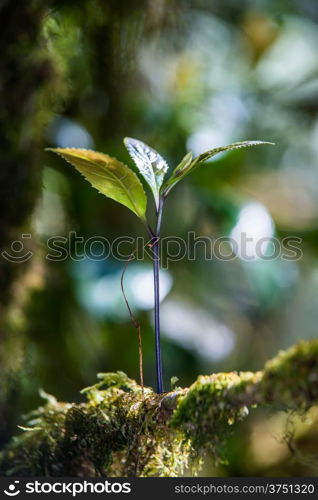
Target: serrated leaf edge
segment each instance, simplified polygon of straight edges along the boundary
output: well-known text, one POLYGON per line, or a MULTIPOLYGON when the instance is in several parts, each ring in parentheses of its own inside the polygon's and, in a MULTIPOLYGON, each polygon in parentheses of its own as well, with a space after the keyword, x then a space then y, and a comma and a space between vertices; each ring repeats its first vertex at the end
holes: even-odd
MULTIPOLYGON (((49 151, 53 152, 61 157, 68 163, 78 171, 87 182, 89 182, 92 187, 97 190, 98 193, 104 196, 106 195, 93 186, 83 173, 75 167, 70 160, 66 158, 58 149, 65 149, 73 151, 78 151, 78 150, 91 152, 93 153, 97 153, 107 156, 106 154, 101 152, 90 149, 84 148, 76 148, 72 147, 70 148, 45 148, 45 151, 49 151)), ((127 194, 130 201, 135 210, 134 209, 134 213, 143 220, 145 220, 145 214, 140 214, 136 206, 134 201, 129 192, 124 184, 122 184, 121 179, 115 176, 111 175, 112 178, 119 181, 124 190, 127 194)), ((147 199, 145 191, 141 182, 139 178, 135 172, 127 165, 116 158, 109 155, 107 155, 108 157, 119 162, 127 168, 139 182, 143 193, 147 199)), ((89 159, 86 161, 90 161, 94 164, 94 160, 89 159)), ((98 168, 101 166, 97 164, 98 168)))

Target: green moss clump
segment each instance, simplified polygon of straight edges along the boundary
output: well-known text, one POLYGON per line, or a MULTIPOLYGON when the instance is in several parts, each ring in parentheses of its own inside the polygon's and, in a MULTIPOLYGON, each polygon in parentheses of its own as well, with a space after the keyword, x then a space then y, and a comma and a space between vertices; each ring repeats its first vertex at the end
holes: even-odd
POLYGON ((179 399, 178 405, 169 424, 174 428, 181 429, 192 443, 193 448, 199 453, 207 450, 215 459, 220 459, 222 455, 221 451, 226 435, 233 424, 241 420, 248 414, 247 404, 254 399, 254 393, 260 378, 260 374, 249 372, 239 374, 235 372, 199 377, 186 394, 179 399))
POLYGON ((314 339, 310 341, 303 341, 293 346, 286 351, 281 351, 276 357, 265 364, 262 380, 260 397, 262 401, 270 403, 281 409, 306 409, 313 405, 318 399, 318 340, 314 339))
POLYGON ((170 423, 174 427, 182 430, 191 442, 194 449, 200 453, 207 451, 217 460, 223 460, 223 445, 232 425, 248 415, 248 407, 256 405, 266 405, 276 409, 304 411, 318 401, 318 339, 300 342, 286 351, 282 351, 272 360, 266 363, 264 370, 254 373, 250 372, 236 373, 222 373, 199 378, 179 400, 178 404, 170 423))
POLYGON ((225 439, 236 423, 248 415, 248 409, 258 404, 286 410, 304 410, 318 402, 318 339, 307 342, 302 342, 288 350, 280 353, 259 372, 223 373, 200 377, 191 387, 160 395, 156 394, 149 388, 142 388, 134 381, 121 372, 98 375, 99 383, 82 390, 88 400, 81 404, 58 403, 53 397, 45 395, 47 403, 30 415, 24 432, 13 440, 0 456, 0 474, 10 476, 83 476, 87 477, 172 476, 181 475, 189 463, 197 465, 203 452, 209 452, 216 461, 225 461, 224 448, 225 439))
POLYGON ((171 476, 181 474, 187 463, 189 446, 184 441, 182 435, 167 428, 167 420, 171 413, 160 405, 164 395, 157 395, 149 388, 142 390, 140 386, 121 372, 107 374, 99 374, 100 381, 95 385, 81 391, 87 396, 87 402, 76 405, 70 405, 59 403, 52 398, 46 404, 31 415, 23 433, 9 446, 0 459, 0 471, 3 475, 30 476, 85 476, 89 477, 110 476, 171 476))
POLYGON ((58 402, 53 397, 42 393, 46 400, 46 404, 28 415, 26 426, 20 428, 23 432, 12 440, 9 446, 0 456, 0 475, 11 476, 29 476, 56 475, 59 471, 59 466, 56 456, 58 445, 65 431, 64 425, 66 416, 72 405, 58 402))

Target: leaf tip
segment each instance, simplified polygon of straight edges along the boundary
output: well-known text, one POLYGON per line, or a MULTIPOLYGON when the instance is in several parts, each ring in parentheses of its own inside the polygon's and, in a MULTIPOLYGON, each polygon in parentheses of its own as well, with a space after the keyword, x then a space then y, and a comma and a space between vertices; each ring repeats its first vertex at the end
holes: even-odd
POLYGON ((56 148, 48 147, 44 149, 45 151, 52 152, 56 154, 61 155, 64 150, 62 149, 64 148, 56 148))
POLYGON ((136 139, 131 138, 133 137, 127 137, 129 136, 125 137, 124 137, 123 141, 126 147, 127 147, 127 146, 131 141, 135 141, 136 139))
POLYGON ((250 142, 253 143, 254 143, 258 145, 266 144, 271 145, 276 145, 276 143, 268 141, 256 140, 250 142))

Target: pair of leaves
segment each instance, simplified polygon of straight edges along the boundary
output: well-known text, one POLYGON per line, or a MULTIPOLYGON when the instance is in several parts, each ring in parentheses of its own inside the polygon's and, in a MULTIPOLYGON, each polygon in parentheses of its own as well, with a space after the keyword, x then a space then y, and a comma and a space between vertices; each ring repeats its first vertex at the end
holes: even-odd
MULTIPOLYGON (((143 187, 138 177, 128 166, 106 154, 84 149, 68 148, 47 148, 60 155, 77 169, 91 184, 95 188, 103 194, 126 206, 145 222, 147 199, 143 187)), ((133 161, 153 192, 157 208, 161 197, 165 198, 178 182, 203 163, 217 154, 226 151, 263 144, 274 144, 269 142, 259 141, 251 141, 237 142, 226 146, 213 149, 206 152, 193 159, 191 152, 186 155, 172 173, 169 179, 163 182, 168 169, 168 164, 155 150, 138 140, 125 137, 124 142, 133 161)))
MULTIPOLYGON (((85 149, 69 148, 48 148, 48 150, 57 153, 74 166, 91 184, 95 188, 101 193, 124 205, 134 212, 134 213, 144 221, 146 212, 147 200, 142 184, 136 174, 125 164, 105 154, 85 149)), ((160 195, 160 188, 163 182, 164 176, 168 169, 168 164, 157 152, 140 141, 126 137, 124 141, 130 155, 136 164, 136 166, 151 188, 155 198, 156 205, 158 208, 160 195)))
POLYGON ((204 153, 193 159, 191 151, 182 159, 180 163, 175 169, 169 179, 163 183, 165 175, 169 167, 166 161, 162 158, 160 154, 142 142, 138 140, 130 138, 125 138, 124 141, 130 155, 142 175, 148 183, 151 188, 158 208, 160 197, 166 197, 174 186, 182 179, 200 165, 214 156, 219 153, 231 150, 254 146, 264 144, 274 144, 270 142, 260 141, 245 141, 233 143, 229 145, 212 149, 204 153))

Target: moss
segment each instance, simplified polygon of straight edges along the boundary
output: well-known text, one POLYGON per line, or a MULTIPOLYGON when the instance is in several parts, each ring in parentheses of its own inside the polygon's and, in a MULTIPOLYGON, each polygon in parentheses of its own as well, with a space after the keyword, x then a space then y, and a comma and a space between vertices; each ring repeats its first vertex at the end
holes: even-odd
POLYGON ((262 380, 261 395, 263 401, 274 404, 277 407, 294 409, 309 408, 318 398, 318 340, 312 340, 307 342, 303 341, 295 345, 287 351, 282 351, 272 360, 266 363, 262 380))
POLYGON ((222 458, 221 450, 227 433, 233 424, 239 421, 248 414, 247 403, 254 400, 253 396, 255 389, 258 385, 260 377, 259 373, 248 372, 239 374, 235 372, 199 377, 186 394, 180 398, 178 405, 169 424, 174 428, 182 429, 188 439, 192 440, 193 448, 198 452, 207 451, 216 458, 222 458))
POLYGON ((44 395, 47 401, 45 405, 28 415, 27 422, 25 427, 20 427, 22 433, 13 439, 8 448, 0 460, 0 475, 18 476, 56 475, 54 472, 59 470, 59 466, 56 453, 60 441, 65 431, 64 424, 66 415, 71 408, 70 404, 57 402, 52 396, 48 398, 44 395))
POLYGON ((273 408, 287 410, 292 409, 300 411, 307 409, 318 401, 318 339, 307 342, 301 342, 286 351, 282 351, 272 360, 266 363, 263 371, 238 373, 223 373, 199 378, 179 400, 178 405, 170 422, 173 427, 181 429, 192 442, 194 448, 199 452, 208 451, 216 460, 223 459, 223 445, 232 425, 248 415, 248 407, 255 405, 269 405, 273 408))
POLYGON ((23 433, 14 439, 0 457, 0 471, 3 475, 30 476, 141 476, 178 476, 192 463, 192 473, 203 452, 209 452, 216 461, 225 460, 224 445, 227 436, 235 424, 247 416, 250 408, 257 405, 265 405, 275 408, 304 410, 318 401, 318 339, 310 342, 303 342, 282 353, 266 364, 263 371, 238 373, 234 372, 202 376, 189 388, 180 389, 159 396, 149 388, 142 390, 140 386, 121 372, 98 375, 98 383, 83 390, 88 401, 81 404, 58 403, 53 397, 45 395, 46 404, 30 415, 23 433))
POLYGON ((164 396, 155 394, 150 388, 145 388, 144 393, 138 384, 121 372, 107 374, 99 374, 99 383, 81 391, 87 396, 87 402, 79 405, 70 405, 59 403, 52 398, 45 405, 29 416, 24 432, 14 440, 3 454, 0 463, 0 472, 5 475, 84 476, 168 476, 180 474, 187 464, 188 450, 189 446, 184 442, 183 435, 168 429, 167 420, 171 413, 160 405, 164 396))

